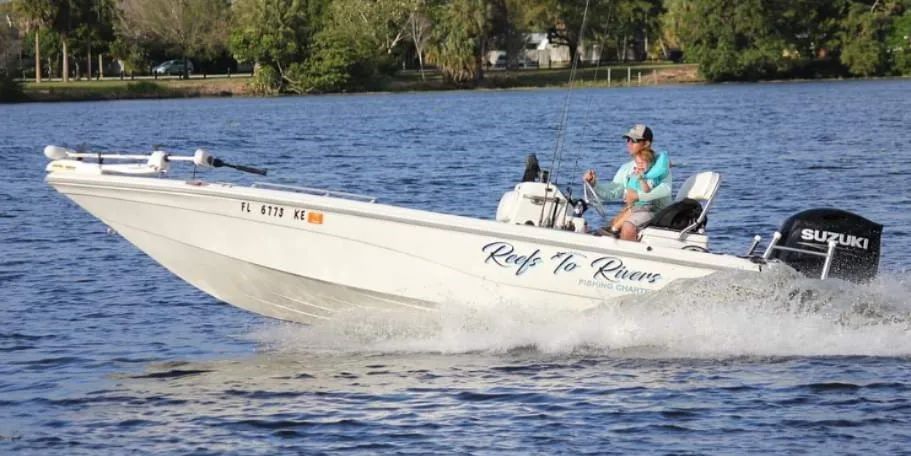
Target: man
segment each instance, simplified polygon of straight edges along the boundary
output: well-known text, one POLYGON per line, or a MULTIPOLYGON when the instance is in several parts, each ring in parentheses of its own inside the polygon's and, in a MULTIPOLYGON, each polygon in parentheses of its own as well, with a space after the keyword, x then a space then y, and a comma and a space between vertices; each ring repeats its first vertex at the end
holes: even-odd
MULTIPOLYGON (((619 235, 622 240, 637 241, 639 231, 647 225, 658 211, 672 202, 671 195, 672 180, 669 155, 666 151, 654 154, 655 161, 643 177, 654 183, 649 191, 637 191, 627 185, 631 178, 638 179, 640 175, 635 174, 635 161, 631 160, 620 167, 611 182, 599 183, 594 170, 589 169, 583 176, 584 181, 590 183, 601 200, 613 200, 622 198, 628 206, 632 206, 632 213, 622 226, 619 235)), ((637 124, 624 135, 628 154, 632 158, 641 151, 652 148, 653 138, 652 130, 644 124, 637 124)))

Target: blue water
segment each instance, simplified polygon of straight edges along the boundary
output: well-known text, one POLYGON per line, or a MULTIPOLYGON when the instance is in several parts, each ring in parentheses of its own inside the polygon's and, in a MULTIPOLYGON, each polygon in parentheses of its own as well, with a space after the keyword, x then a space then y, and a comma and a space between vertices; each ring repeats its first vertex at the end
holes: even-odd
MULTIPOLYGON (((620 135, 635 121, 653 125, 657 146, 672 153, 678 187, 689 174, 712 168, 725 176, 709 225, 714 249, 742 253, 753 234, 769 235, 789 214, 812 207, 837 206, 884 224, 881 277, 867 285, 816 281, 784 273, 764 275, 724 274, 574 315, 452 303, 439 315, 351 315, 320 327, 304 327, 262 318, 221 303, 181 282, 43 183, 43 145, 58 144, 89 150, 146 151, 154 146, 180 153, 203 147, 229 160, 270 168, 268 180, 370 194, 389 204, 491 218, 500 195, 521 176, 525 155, 533 152, 549 164, 565 92, 561 90, 464 92, 259 99, 216 99, 0 105, 0 453, 32 454, 533 453, 603 454, 652 453, 907 453, 911 447, 911 103, 911 80, 580 90, 573 92, 560 181, 573 184, 588 166, 607 176, 626 158, 620 135)), ((251 182, 253 178, 220 170, 208 173, 208 179, 251 182)))

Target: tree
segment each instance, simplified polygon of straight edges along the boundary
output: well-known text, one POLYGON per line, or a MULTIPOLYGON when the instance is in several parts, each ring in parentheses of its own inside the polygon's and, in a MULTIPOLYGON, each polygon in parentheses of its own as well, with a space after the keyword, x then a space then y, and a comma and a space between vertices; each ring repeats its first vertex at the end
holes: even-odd
POLYGON ((580 44, 587 37, 591 43, 602 42, 606 41, 609 35, 617 32, 616 11, 620 4, 627 4, 630 0, 589 0, 587 13, 585 0, 535 0, 522 4, 523 14, 528 24, 532 28, 546 30, 549 42, 553 45, 560 45, 567 46, 571 61, 575 60, 577 51, 581 50, 580 44), (583 17, 586 22, 584 31, 583 29, 583 17))
POLYGON ((413 0, 411 3, 411 10, 409 16, 408 26, 409 38, 413 44, 415 52, 419 62, 419 66, 422 80, 425 80, 424 67, 424 53, 432 32, 432 28, 433 24, 430 15, 430 7, 426 0, 413 0))
POLYGON ((35 31, 34 36, 35 62, 35 83, 41 83, 41 67, 40 38, 41 34, 36 31, 44 28, 48 28, 56 15, 55 0, 15 0, 13 6, 14 10, 26 18, 30 26, 29 28, 35 31))
POLYGON ((13 101, 19 98, 22 94, 20 85, 15 78, 16 60, 21 48, 21 43, 18 36, 18 31, 13 27, 12 22, 8 20, 6 14, 0 14, 0 102, 7 101, 13 101))
POLYGON ((316 91, 320 92, 368 88, 379 78, 391 74, 397 70, 400 55, 407 42, 409 19, 412 9, 406 0, 375 0, 367 3, 362 0, 336 0, 329 5, 324 25, 315 38, 313 50, 307 62, 295 65, 293 71, 286 75, 291 91, 299 93, 316 91))
POLYGON ((293 63, 302 63, 309 57, 314 36, 321 26, 327 1, 323 0, 236 0, 232 3, 233 23, 230 39, 230 50, 240 62, 250 62, 256 64, 258 76, 267 79, 258 83, 267 85, 270 90, 281 90, 286 81, 286 73, 293 63), (264 67, 271 69, 260 71, 264 67))
POLYGON ((428 59, 440 67, 445 79, 458 84, 477 83, 483 77, 482 60, 486 50, 485 45, 489 30, 488 22, 490 2, 486 0, 453 0, 434 9, 434 18, 435 26, 428 52, 428 59))
POLYGON ((84 49, 86 53, 86 74, 91 79, 93 71, 93 58, 94 52, 102 52, 107 49, 114 40, 114 22, 116 14, 116 8, 113 0, 80 0, 81 6, 78 23, 73 32, 72 39, 77 48, 84 49))
MULTIPOLYGON (((122 36, 138 40, 156 40, 164 44, 186 61, 190 58, 204 58, 214 55, 226 45, 230 6, 229 0, 120 0, 119 9, 120 27, 119 31, 122 36)), ((188 65, 184 64, 184 78, 188 78, 188 65)))
POLYGON ((911 75, 911 9, 907 9, 903 15, 895 19, 890 30, 887 40, 887 46, 891 59, 892 66, 895 73, 903 75, 911 75))
POLYGON ((911 28, 910 19, 906 19, 911 6, 911 1, 905 0, 852 1, 847 15, 843 20, 841 60, 853 74, 865 76, 893 71, 903 72, 901 67, 906 55, 905 50, 911 43, 908 38, 911 28))
POLYGON ((786 0, 765 1, 759 0, 698 0, 684 5, 682 25, 680 37, 686 48, 687 59, 700 64, 700 71, 707 78, 714 81, 729 80, 755 80, 777 75, 786 63, 783 58, 787 43, 776 30, 771 20, 781 8, 777 2, 786 0))

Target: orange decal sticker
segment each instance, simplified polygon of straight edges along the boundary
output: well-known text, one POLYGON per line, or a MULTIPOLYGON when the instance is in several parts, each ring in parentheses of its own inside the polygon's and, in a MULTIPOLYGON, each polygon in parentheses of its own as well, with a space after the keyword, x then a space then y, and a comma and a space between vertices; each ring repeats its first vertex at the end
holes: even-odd
POLYGON ((319 212, 316 212, 310 211, 307 216, 307 220, 309 223, 318 224, 322 224, 323 222, 323 213, 319 212))

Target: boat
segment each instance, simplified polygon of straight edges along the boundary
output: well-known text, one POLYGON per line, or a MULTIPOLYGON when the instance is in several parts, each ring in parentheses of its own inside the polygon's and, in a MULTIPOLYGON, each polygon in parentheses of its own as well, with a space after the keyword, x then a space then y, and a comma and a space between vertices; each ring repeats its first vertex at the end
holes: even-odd
POLYGON ((157 151, 141 154, 79 152, 59 146, 46 146, 46 182, 181 279, 221 301, 264 316, 314 325, 342 312, 368 312, 389 309, 428 313, 452 303, 536 306, 582 311, 624 295, 649 293, 679 281, 704 277, 720 271, 740 270, 761 273, 785 266, 824 279, 868 280, 877 273, 882 226, 857 215, 836 209, 812 209, 790 216, 759 252, 760 236, 753 237, 742 254, 712 252, 706 220, 721 183, 720 173, 708 171, 694 174, 681 188, 674 203, 656 216, 656 222, 642 231, 638 242, 625 241, 590 227, 583 216, 588 207, 603 210, 590 188, 575 200, 555 185, 530 156, 522 180, 505 190, 494 217, 481 219, 387 205, 370 196, 312 188, 264 183, 241 185, 199 179, 196 170, 226 167, 264 175, 266 170, 228 163, 201 149, 189 156, 157 151), (194 166, 190 179, 171 178, 170 166, 183 163, 194 166))

